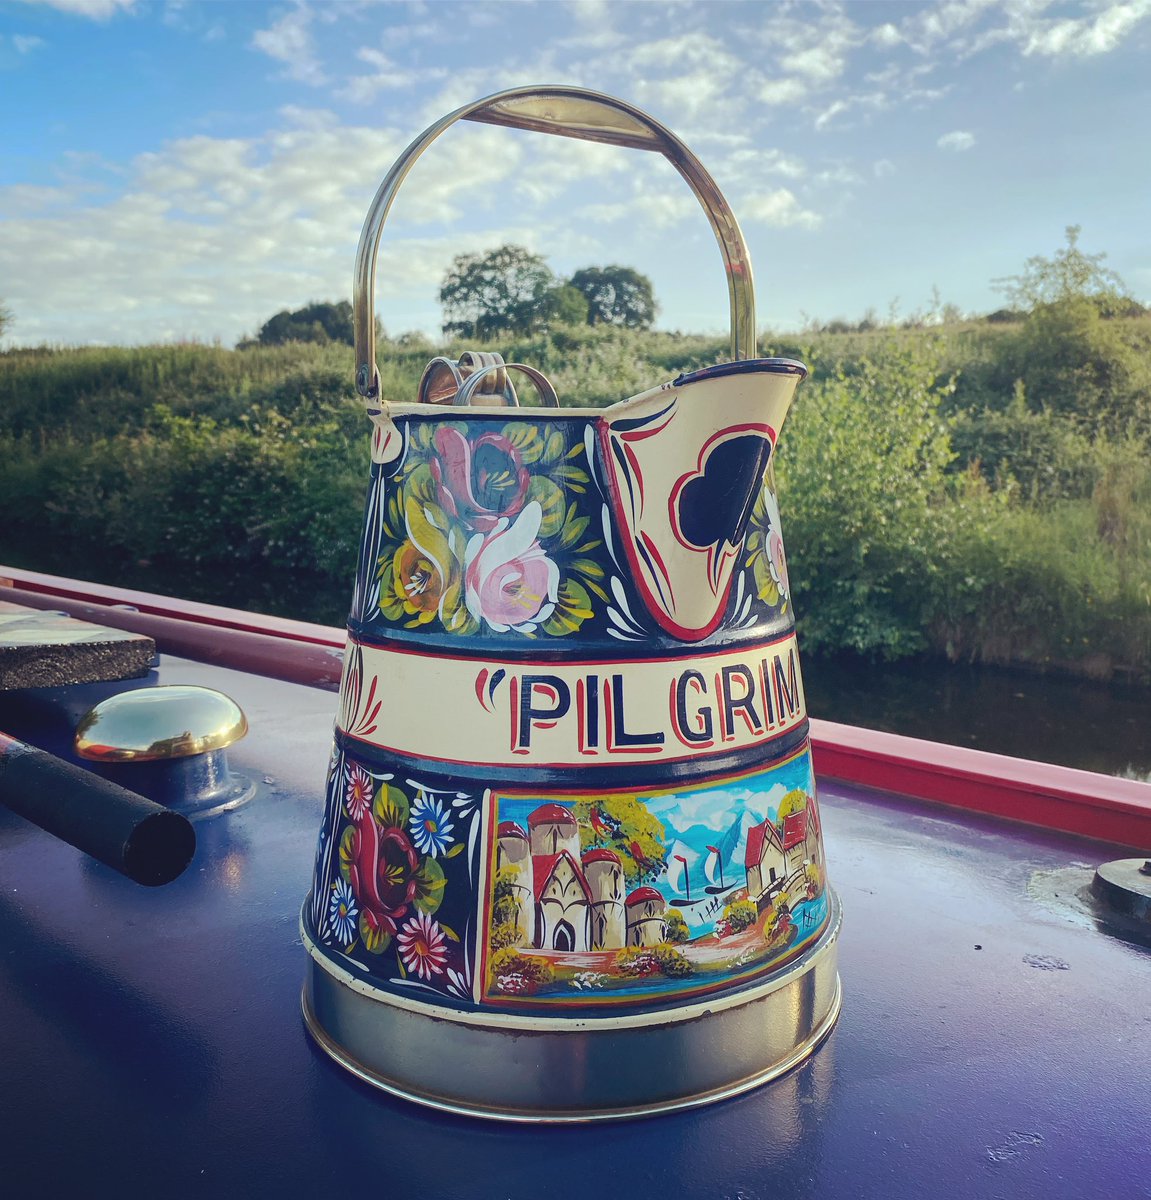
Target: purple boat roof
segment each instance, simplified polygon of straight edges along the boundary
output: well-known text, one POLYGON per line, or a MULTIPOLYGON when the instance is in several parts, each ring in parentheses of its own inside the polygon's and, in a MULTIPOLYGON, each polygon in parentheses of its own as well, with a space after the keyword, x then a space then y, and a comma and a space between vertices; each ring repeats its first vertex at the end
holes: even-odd
POLYGON ((165 656, 159 680, 217 687, 263 718, 231 751, 233 769, 258 782, 253 802, 198 826, 199 849, 191 870, 165 889, 141 889, 0 807, 0 1115, 11 1152, 4 1165, 5 1194, 18 1197, 90 1190, 93 1179, 110 1179, 124 1195, 275 1194, 289 1196, 374 1193, 465 1200, 486 1196, 588 1200, 590 1175, 570 1163, 594 1164, 596 1192, 639 1200, 734 1197, 1049 1198, 1147 1194, 1151 1094, 1146 1075, 1151 953, 1096 924, 1076 900, 1099 862, 1133 853, 1124 846, 843 782, 832 773, 933 774, 954 788, 953 804, 997 787, 1021 806, 1064 803, 1061 793, 1087 795, 1103 837, 1125 804, 1135 846, 1149 787, 979 755, 814 725, 828 877, 846 912, 838 960, 846 999, 838 1026, 816 1054, 783 1078, 733 1100, 693 1111, 611 1126, 501 1126, 424 1110, 368 1088, 317 1051, 301 1026, 298 992, 306 964, 295 922, 310 879, 336 695, 321 689, 165 656))

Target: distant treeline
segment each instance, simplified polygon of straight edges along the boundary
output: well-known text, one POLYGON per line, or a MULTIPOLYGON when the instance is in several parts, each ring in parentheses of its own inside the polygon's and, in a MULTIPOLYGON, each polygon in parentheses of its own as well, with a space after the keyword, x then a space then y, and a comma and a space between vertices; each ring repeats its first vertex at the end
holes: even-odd
MULTIPOLYGON (((801 358, 813 368, 783 429, 777 465, 785 536, 802 644, 808 652, 850 651, 886 658, 925 654, 1151 680, 1151 316, 1111 316, 1090 298, 1073 296, 1037 304, 1019 320, 762 338, 761 352, 801 358)), ((367 423, 354 391, 351 349, 331 340, 227 350, 196 345, 126 349, 17 350, 0 357, 0 563, 337 624, 344 620, 351 587, 367 472, 367 423)), ((726 359, 725 339, 585 325, 558 329, 494 349, 549 373, 565 405, 607 404, 686 370, 726 359)), ((410 399, 429 356, 462 351, 411 336, 379 344, 383 392, 393 399, 410 399)))

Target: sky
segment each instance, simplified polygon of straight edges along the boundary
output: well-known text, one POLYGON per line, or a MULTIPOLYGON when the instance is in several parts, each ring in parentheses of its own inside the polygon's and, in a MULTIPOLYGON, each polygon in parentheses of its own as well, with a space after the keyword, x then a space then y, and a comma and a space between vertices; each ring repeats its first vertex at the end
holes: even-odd
MULTIPOLYGON (((604 0, 292 0, 0 0, 0 301, 14 316, 3 345, 237 341, 281 309, 350 297, 356 242, 373 194, 394 158, 425 126, 462 104, 515 85, 567 83, 610 93, 640 106, 677 133, 710 170, 736 214, 752 252, 760 328, 793 332, 812 320, 928 313, 941 302, 975 314, 1003 304, 993 282, 1060 248, 1067 225, 1082 225, 1081 248, 1106 257, 1138 299, 1151 300, 1151 0, 944 0, 940 3, 604 0)), ((513 242, 543 255, 557 275, 608 263, 633 267, 653 279, 661 328, 718 333, 727 328, 727 298, 719 252, 701 209, 669 163, 648 153, 463 122, 434 143, 405 182, 386 225, 377 272, 377 312, 389 333, 439 333, 438 289, 455 256, 513 242)))

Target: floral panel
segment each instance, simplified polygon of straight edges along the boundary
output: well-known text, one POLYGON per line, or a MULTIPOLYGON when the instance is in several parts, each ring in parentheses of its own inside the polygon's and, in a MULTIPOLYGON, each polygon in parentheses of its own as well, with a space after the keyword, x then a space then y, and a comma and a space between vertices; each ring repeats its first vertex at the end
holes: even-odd
POLYGON ((592 482, 583 435, 571 445, 561 424, 459 422, 444 424, 420 421, 407 426, 408 448, 381 501, 372 606, 365 616, 410 629, 427 628, 460 635, 514 632, 529 636, 560 637, 578 630, 608 599, 598 504, 586 500, 592 482))
POLYGON ((329 774, 328 813, 321 833, 309 913, 314 935, 337 958, 401 988, 435 992, 458 1001, 471 1000, 473 972, 470 944, 474 935, 474 895, 481 808, 474 796, 433 786, 427 781, 379 771, 337 748, 329 774))

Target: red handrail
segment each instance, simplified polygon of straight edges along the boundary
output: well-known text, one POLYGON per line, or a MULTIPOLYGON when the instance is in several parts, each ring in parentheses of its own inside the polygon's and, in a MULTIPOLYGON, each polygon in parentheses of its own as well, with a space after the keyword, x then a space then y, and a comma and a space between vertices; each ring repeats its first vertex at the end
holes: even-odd
MULTIPOLYGON (((1151 852, 1151 784, 815 719, 811 721, 814 764, 819 776, 1083 836, 1151 852)), ((32 607, 64 610, 79 618, 152 636, 161 652, 330 690, 339 687, 345 633, 340 629, 78 581, 0 566, 0 598, 32 607)))

